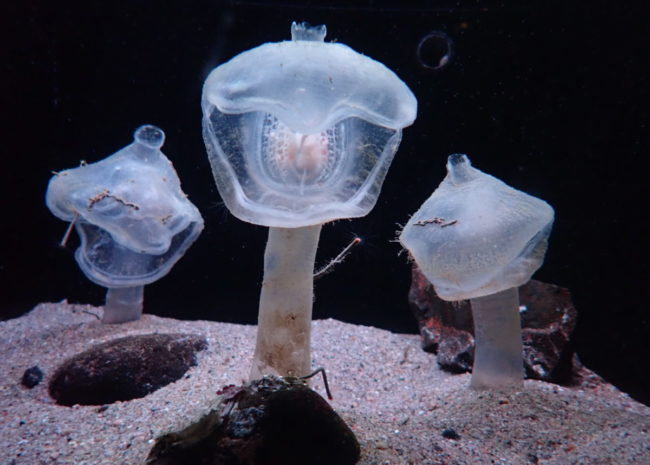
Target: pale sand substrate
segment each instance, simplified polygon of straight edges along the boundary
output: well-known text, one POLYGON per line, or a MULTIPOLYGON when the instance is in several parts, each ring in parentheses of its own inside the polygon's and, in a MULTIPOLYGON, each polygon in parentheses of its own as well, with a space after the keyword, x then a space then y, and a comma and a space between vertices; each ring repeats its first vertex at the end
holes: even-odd
MULTIPOLYGON (((75 464, 142 464, 157 436, 187 424, 207 410, 215 402, 215 392, 223 385, 245 381, 253 349, 255 327, 206 321, 180 321, 145 315, 140 321, 122 325, 104 325, 84 311, 101 314, 101 308, 62 304, 41 304, 23 318, 0 322, 0 465, 75 464), (48 395, 47 386, 52 373, 64 360, 99 343, 126 335, 154 333, 191 333, 205 336, 210 346, 198 356, 198 366, 191 368, 185 377, 141 399, 111 404, 105 411, 96 406, 59 407, 48 395), (24 370, 38 364, 46 378, 32 390, 19 384, 24 370)), ((650 464, 650 410, 608 385, 585 389, 572 389, 536 381, 526 381, 524 391, 506 394, 469 391, 469 375, 450 375, 438 369, 434 356, 420 350, 419 336, 395 334, 375 328, 352 325, 332 320, 315 321, 313 334, 314 366, 325 366, 334 396, 333 406, 355 432, 362 446, 361 464, 536 464, 650 464), (461 438, 449 440, 441 435, 444 429, 453 429, 461 438)), ((311 385, 324 396, 323 384, 315 378, 311 385)))

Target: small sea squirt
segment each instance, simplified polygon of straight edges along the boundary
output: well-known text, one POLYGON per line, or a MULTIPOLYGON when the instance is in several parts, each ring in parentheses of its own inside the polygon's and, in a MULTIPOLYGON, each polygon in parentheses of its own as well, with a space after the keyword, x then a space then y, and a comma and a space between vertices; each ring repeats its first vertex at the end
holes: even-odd
POLYGON ((542 200, 510 187, 501 181, 472 167, 466 155, 454 154, 449 157, 447 165, 448 175, 431 196, 410 219, 400 235, 400 241, 409 252, 422 272, 433 285, 439 297, 449 301, 470 299, 474 321, 475 353, 471 386, 475 388, 495 388, 521 385, 523 377, 522 344, 519 311, 518 287, 526 283, 542 264, 554 218, 553 208, 542 200))
POLYGON ((139 319, 142 311, 143 287, 165 276, 203 230, 203 220, 198 210, 187 198, 181 189, 180 181, 171 163, 160 150, 164 140, 164 132, 155 126, 145 125, 136 130, 133 143, 101 161, 56 173, 49 183, 45 202, 55 216, 74 225, 81 239, 81 244, 75 254, 77 262, 88 279, 108 289, 103 319, 104 323, 119 323, 139 319))

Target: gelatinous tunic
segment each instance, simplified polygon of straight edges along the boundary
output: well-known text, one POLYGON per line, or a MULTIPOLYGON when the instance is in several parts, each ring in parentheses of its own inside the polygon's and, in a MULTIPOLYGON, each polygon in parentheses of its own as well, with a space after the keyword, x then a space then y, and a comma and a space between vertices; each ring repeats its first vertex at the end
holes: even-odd
POLYGON ((463 300, 492 294, 524 284, 542 264, 555 213, 551 206, 542 200, 510 187, 501 181, 472 167, 466 155, 450 155, 447 166, 448 175, 431 196, 409 220, 400 237, 402 244, 408 249, 422 271, 435 288, 438 295, 445 300, 463 300))
POLYGON ((76 252, 76 259, 87 277, 98 284, 111 288, 142 286, 155 281, 166 274, 201 232, 203 221, 199 212, 182 191, 178 177, 171 163, 160 150, 164 140, 164 133, 154 126, 143 126, 136 131, 134 143, 98 162, 59 172, 50 181, 46 197, 47 205, 54 215, 66 221, 74 222, 81 239, 81 245, 76 252))
POLYGON ((411 124, 415 118, 417 103, 411 91, 396 75, 382 64, 356 52, 343 44, 323 42, 324 26, 321 37, 265 44, 240 54, 212 71, 205 82, 202 99, 204 136, 217 185, 224 202, 233 214, 244 221, 267 226, 298 227, 318 224, 339 218, 358 217, 367 214, 376 202, 385 175, 400 141, 402 128, 411 124))

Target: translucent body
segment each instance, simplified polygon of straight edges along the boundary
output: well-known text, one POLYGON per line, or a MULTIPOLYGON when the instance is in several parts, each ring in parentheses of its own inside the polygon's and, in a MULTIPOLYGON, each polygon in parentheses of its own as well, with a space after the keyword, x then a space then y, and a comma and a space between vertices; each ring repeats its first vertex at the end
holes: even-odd
POLYGON ((164 141, 164 133, 154 126, 143 126, 137 130, 132 144, 99 162, 60 172, 51 179, 46 196, 47 206, 58 218, 74 223, 81 238, 81 245, 74 254, 81 268, 88 278, 96 283, 109 288, 135 287, 150 283, 165 275, 196 238, 203 228, 203 221, 199 212, 182 192, 179 179, 171 163, 159 149, 164 141))
POLYGON ((499 180, 472 167, 466 155, 451 155, 447 165, 448 175, 432 195, 410 219, 400 237, 400 241, 409 251, 440 297, 446 300, 462 300, 492 294, 524 284, 542 264, 554 216, 553 208, 545 202, 508 186, 499 180))
POLYGON ((325 28, 307 28, 294 24, 292 41, 265 44, 240 54, 212 71, 205 82, 202 98, 204 137, 217 186, 224 201, 233 214, 244 221, 267 226, 298 227, 319 224, 336 219, 363 216, 375 205, 384 177, 400 141, 402 128, 411 124, 415 117, 417 105, 415 98, 406 85, 384 65, 354 51, 343 44, 323 42, 325 28))

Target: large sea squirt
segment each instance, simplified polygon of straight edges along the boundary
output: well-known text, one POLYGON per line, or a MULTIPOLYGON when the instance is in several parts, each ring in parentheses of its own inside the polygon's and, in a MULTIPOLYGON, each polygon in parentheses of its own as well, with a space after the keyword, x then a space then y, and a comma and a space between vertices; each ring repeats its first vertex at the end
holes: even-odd
POLYGON ((365 216, 376 203, 383 181, 401 139, 401 130, 415 120, 417 103, 409 88, 388 68, 342 44, 325 42, 326 26, 311 27, 293 23, 291 41, 264 44, 241 54, 212 70, 204 85, 202 102, 204 138, 218 190, 232 214, 244 221, 270 227, 264 262, 264 277, 260 300, 257 339, 251 379, 264 375, 301 376, 311 372, 310 328, 312 311, 314 262, 322 224, 338 219, 365 216))

